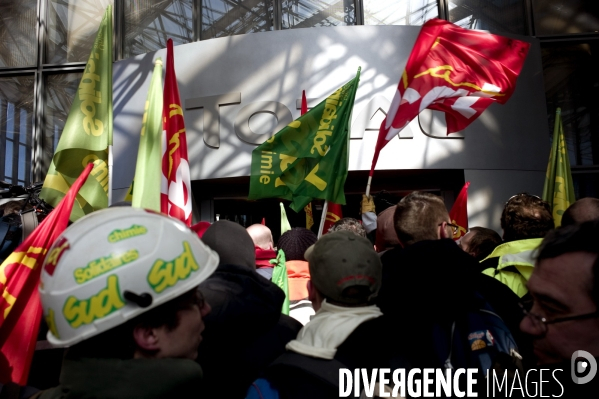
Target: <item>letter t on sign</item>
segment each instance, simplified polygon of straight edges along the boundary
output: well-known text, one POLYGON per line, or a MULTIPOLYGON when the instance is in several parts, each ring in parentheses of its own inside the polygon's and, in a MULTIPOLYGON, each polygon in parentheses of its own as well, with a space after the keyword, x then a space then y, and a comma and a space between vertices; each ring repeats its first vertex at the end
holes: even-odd
POLYGON ((220 106, 238 104, 241 102, 241 93, 239 92, 225 94, 186 99, 185 102, 185 108, 186 110, 198 108, 204 108, 203 121, 203 138, 206 145, 215 148, 220 148, 220 106))

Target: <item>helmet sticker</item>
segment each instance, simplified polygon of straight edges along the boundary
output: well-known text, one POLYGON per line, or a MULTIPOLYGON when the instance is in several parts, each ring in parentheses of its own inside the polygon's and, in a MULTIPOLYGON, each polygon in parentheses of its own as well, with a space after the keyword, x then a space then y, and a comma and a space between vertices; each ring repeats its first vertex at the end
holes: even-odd
POLYGON ((77 328, 84 324, 89 324, 95 320, 105 317, 109 314, 125 306, 124 300, 122 299, 118 283, 118 278, 115 274, 107 277, 107 286, 99 292, 88 299, 79 300, 73 296, 69 296, 66 301, 63 308, 63 313, 66 319, 73 328, 77 328))
POLYGON ((75 269, 74 274, 75 281, 79 284, 82 284, 92 279, 108 272, 116 268, 139 259, 139 254, 137 250, 132 249, 120 255, 114 254, 96 259, 88 263, 86 267, 79 268, 75 269))
POLYGON ((54 310, 50 308, 49 308, 48 312, 45 318, 48 328, 53 335, 57 338, 60 338, 57 329, 55 321, 55 317, 54 310))
POLYGON ((124 240, 130 238, 146 234, 148 230, 146 227, 138 225, 132 225, 130 228, 121 230, 122 229, 117 229, 111 232, 108 237, 108 242, 113 243, 124 240))
POLYGON ((47 273, 52 276, 57 264, 65 250, 70 248, 69 242, 66 238, 61 236, 56 241, 46 260, 46 264, 44 268, 47 273))
POLYGON ((178 281, 186 279, 190 276, 193 271, 199 270, 199 266, 193 255, 190 245, 187 241, 183 241, 184 251, 177 257, 171 261, 166 261, 159 259, 155 261, 148 275, 147 280, 149 284, 156 293, 160 293, 164 290, 177 284, 178 281))

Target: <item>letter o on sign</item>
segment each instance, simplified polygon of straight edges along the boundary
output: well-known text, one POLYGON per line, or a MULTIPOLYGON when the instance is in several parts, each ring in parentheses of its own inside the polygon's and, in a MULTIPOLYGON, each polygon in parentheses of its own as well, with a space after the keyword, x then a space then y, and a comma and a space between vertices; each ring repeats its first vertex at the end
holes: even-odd
POLYGON ((292 113, 286 106, 281 103, 273 101, 262 101, 248 104, 241 109, 236 116, 234 126, 235 132, 239 139, 249 144, 259 145, 293 121, 292 113), (249 125, 250 118, 259 113, 269 113, 273 115, 277 118, 277 125, 272 133, 257 134, 252 131, 249 125))

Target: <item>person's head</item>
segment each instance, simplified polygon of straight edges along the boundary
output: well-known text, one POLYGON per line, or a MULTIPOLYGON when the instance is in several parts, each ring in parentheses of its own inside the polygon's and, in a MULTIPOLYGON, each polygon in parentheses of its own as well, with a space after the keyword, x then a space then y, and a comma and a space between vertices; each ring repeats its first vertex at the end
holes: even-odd
POLYGON ((307 249, 317 241, 317 235, 307 228, 295 227, 290 230, 286 231, 279 239, 277 243, 277 248, 282 250, 285 254, 285 258, 287 261, 298 260, 304 260, 304 254, 307 249))
POLYGON ((346 217, 341 219, 336 222, 329 228, 328 233, 339 231, 349 231, 354 233, 366 239, 367 235, 366 231, 362 225, 356 218, 346 217))
POLYGON ((585 197, 587 198, 582 198, 576 201, 565 210, 562 216, 561 225, 565 226, 599 219, 599 199, 597 198, 585 197))
POLYGON ((238 223, 226 220, 219 220, 210 225, 202 236, 202 241, 217 253, 220 259, 219 265, 230 264, 241 266, 245 266, 253 270, 256 269, 254 244, 246 229, 238 223))
POLYGON ((375 240, 375 248, 378 253, 393 248, 400 244, 395 230, 394 219, 394 214, 397 207, 396 204, 380 212, 377 218, 377 224, 375 240))
POLYGON ((32 208, 33 207, 29 204, 25 205, 26 200, 14 200, 3 203, 1 208, 4 212, 0 216, 4 216, 12 214, 19 214, 23 210, 28 210, 32 208))
POLYGON ((478 227, 472 227, 459 241, 460 248, 474 257, 477 261, 481 261, 491 254, 496 247, 502 243, 501 238, 497 232, 491 229, 476 226, 478 227))
POLYGON ((394 214, 394 224, 398 239, 403 246, 407 246, 423 240, 434 240, 444 238, 453 238, 453 232, 448 212, 441 197, 430 193, 414 191, 400 200, 394 214))
POLYGON ((554 228, 554 223, 549 204, 537 196, 526 193, 521 193, 511 197, 506 203, 501 216, 501 226, 503 230, 503 240, 507 242, 511 241, 536 238, 543 238, 548 232, 554 228))
POLYGON ((317 312, 323 300, 335 305, 348 307, 365 306, 369 305, 378 292, 381 284, 382 274, 382 267, 380 259, 369 240, 349 231, 339 231, 324 235, 312 246, 306 251, 305 256, 309 263, 310 276, 311 280, 308 285, 309 296, 314 308, 317 312))
POLYGON ((136 357, 159 358, 168 357, 195 358, 204 327, 203 318, 211 309, 199 296, 196 287, 217 268, 218 255, 200 241, 196 234, 180 221, 157 213, 135 208, 116 207, 94 212, 74 223, 62 233, 50 249, 42 267, 40 296, 48 330, 47 339, 54 346, 69 346, 71 352, 84 356, 128 358, 136 357))
POLYGON ((247 228, 247 232, 250 236, 254 244, 254 246, 264 250, 270 250, 274 249, 274 243, 271 231, 267 226, 260 224, 253 224, 247 228))
POLYGON ((599 221, 592 221, 581 224, 562 227, 549 232, 544 239, 538 251, 537 263, 527 284, 533 302, 524 308, 529 312, 519 326, 523 332, 530 334, 533 338, 534 350, 540 364, 548 364, 570 360, 573 353, 578 350, 584 350, 595 356, 599 356, 599 263, 599 221))

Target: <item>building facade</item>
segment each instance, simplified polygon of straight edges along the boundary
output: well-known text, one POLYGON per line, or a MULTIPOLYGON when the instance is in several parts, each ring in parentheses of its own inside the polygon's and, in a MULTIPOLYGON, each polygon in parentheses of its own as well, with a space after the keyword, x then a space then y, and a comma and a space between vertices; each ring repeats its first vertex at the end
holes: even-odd
MULTIPOLYGON (((248 224, 269 211, 245 202, 250 150, 286 121, 300 115, 296 102, 304 89, 314 103, 353 77, 358 65, 363 69, 352 120, 350 172, 346 186, 349 216, 357 212, 357 202, 363 189, 378 125, 385 112, 419 28, 427 19, 439 17, 471 29, 481 29, 530 41, 532 46, 514 96, 505 106, 493 105, 473 125, 460 134, 444 138, 439 116, 426 112, 383 151, 372 189, 375 194, 387 191, 390 203, 412 189, 426 189, 443 195, 450 206, 464 181, 472 181, 469 208, 471 224, 496 227, 503 202, 518 190, 541 194, 556 107, 561 107, 577 197, 599 196, 599 101, 593 96, 599 83, 597 55, 599 8, 593 0, 327 0, 323 1, 301 0, 183 0, 143 1, 126 0, 114 2, 114 80, 129 90, 115 94, 115 164, 113 185, 114 199, 122 198, 133 174, 139 129, 153 58, 164 55, 168 37, 175 42, 176 67, 185 113, 195 199, 200 219, 215 220, 216 214, 248 224)), ((0 179, 17 185, 43 180, 55 149, 105 7, 113 1, 69 0, 6 0, 0 7, 0 179)))

